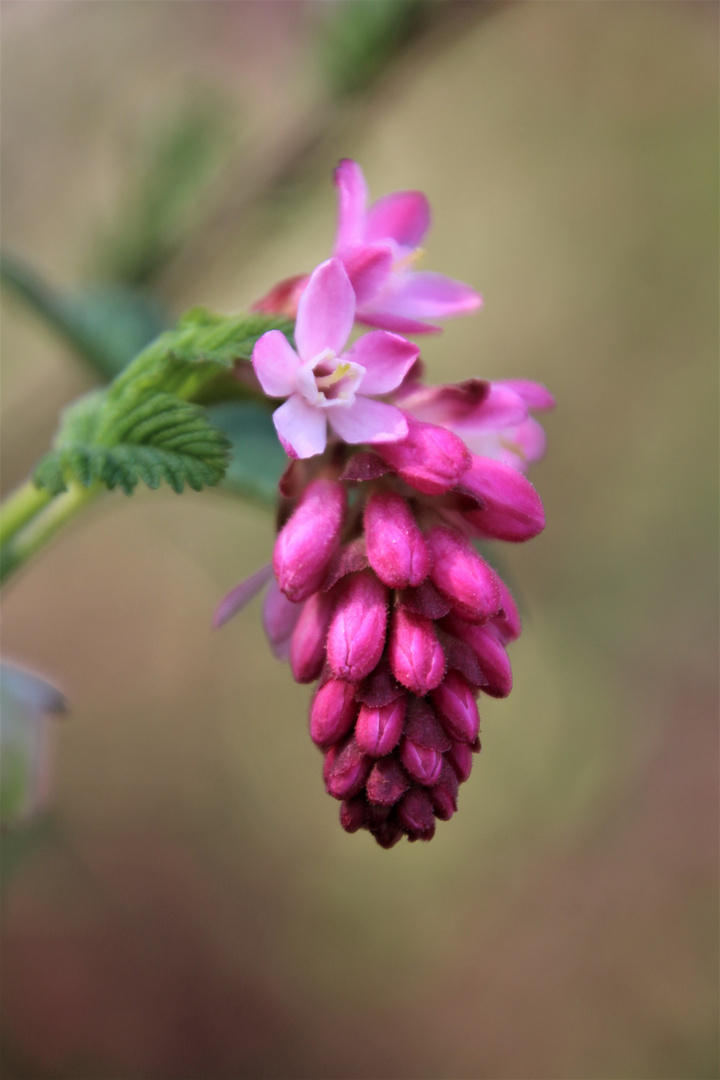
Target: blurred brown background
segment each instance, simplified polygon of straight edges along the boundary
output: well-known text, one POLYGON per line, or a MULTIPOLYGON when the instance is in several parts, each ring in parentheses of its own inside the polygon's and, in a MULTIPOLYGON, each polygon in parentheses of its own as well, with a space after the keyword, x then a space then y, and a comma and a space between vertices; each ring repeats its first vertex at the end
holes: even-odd
MULTIPOLYGON (((328 255, 335 222, 331 169, 341 155, 360 160, 374 195, 412 186, 427 191, 435 214, 425 265, 470 282, 485 295, 485 311, 449 326, 423 348, 432 380, 519 376, 544 381, 557 396, 558 410, 548 419, 549 457, 531 474, 547 505, 548 530, 530 546, 502 554, 526 620, 512 655, 516 686, 508 701, 484 703, 483 750, 456 817, 431 842, 381 851, 366 834, 344 835, 320 778, 320 759, 306 732, 307 692, 268 654, 256 603, 216 635, 208 625, 222 591, 269 557, 272 516, 227 494, 110 496, 65 533, 6 590, 2 651, 57 681, 73 706, 59 733, 55 817, 7 884, 3 907, 3 1075, 9 1078, 457 1077, 717 1077, 717 675, 718 7, 712 3, 434 4, 400 32, 381 74, 351 93, 332 74, 333 3, 3 2, 3 243, 62 286, 120 273, 119 241, 131 237, 133 185, 161 127, 200 100, 218 117, 218 153, 201 195, 178 212, 182 236, 143 283, 176 314, 192 303, 239 311, 282 277, 309 269, 328 255)), ((47 446, 61 406, 91 384, 91 376, 12 296, 4 295, 2 328, 4 489, 18 483, 47 446)))

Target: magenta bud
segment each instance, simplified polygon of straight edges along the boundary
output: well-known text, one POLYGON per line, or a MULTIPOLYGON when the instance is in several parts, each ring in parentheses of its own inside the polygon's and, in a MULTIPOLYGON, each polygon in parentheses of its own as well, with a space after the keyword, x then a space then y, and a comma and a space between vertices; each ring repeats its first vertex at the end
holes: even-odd
POLYGON ((364 785, 372 764, 371 759, 364 755, 352 737, 340 750, 332 764, 329 768, 326 783, 328 793, 335 798, 343 800, 350 799, 359 794, 364 785))
POLYGON ((400 749, 400 757, 403 765, 412 778, 424 786, 431 786, 437 783, 440 777, 443 761, 442 755, 435 750, 418 745, 408 738, 403 738, 400 749))
POLYGON ((434 750, 441 754, 450 749, 451 741, 438 721, 432 708, 426 699, 413 698, 410 702, 405 728, 405 736, 418 746, 434 750))
POLYGON ((382 757, 391 752, 399 742, 402 732, 406 710, 406 702, 404 694, 388 704, 375 708, 365 705, 361 706, 356 725, 355 734, 358 744, 364 752, 375 758, 382 757))
POLYGON ((403 829, 393 820, 389 820, 372 829, 373 836, 379 845, 385 849, 390 849, 403 837, 403 829))
POLYGON ((346 577, 341 587, 341 592, 330 625, 327 637, 327 660, 332 671, 337 677, 356 682, 366 677, 376 666, 384 650, 387 621, 387 589, 372 572, 366 571, 346 577))
POLYGON ((407 776, 394 756, 390 756, 381 759, 374 764, 366 785, 366 792, 368 800, 372 803, 387 807, 394 805, 408 789, 410 785, 407 776))
POLYGON ((280 588, 290 600, 297 602, 305 599, 320 588, 338 547, 346 503, 345 488, 340 482, 320 478, 310 483, 305 490, 298 506, 277 537, 273 555, 273 566, 280 588))
POLYGON ((432 801, 427 792, 419 787, 413 787, 402 799, 397 812, 398 820, 407 832, 410 839, 417 839, 430 840, 434 834, 435 824, 432 801))
POLYGON ((426 537, 433 564, 431 571, 431 579, 436 588, 451 601, 456 612, 465 620, 476 623, 485 621, 498 612, 501 605, 500 590, 497 576, 460 533, 448 527, 439 525, 431 528, 426 537))
POLYGON ((446 622, 451 633, 458 633, 464 642, 472 648, 483 676, 482 688, 485 693, 499 698, 508 696, 512 688, 512 674, 511 665, 499 630, 495 626, 494 621, 483 626, 469 624, 458 618, 450 617, 446 622))
POLYGON ((545 528, 545 513, 541 500, 530 481, 520 472, 508 465, 492 459, 473 455, 471 468, 463 475, 462 486, 478 498, 483 508, 465 513, 466 519, 480 536, 514 542, 525 541, 539 534, 545 528))
POLYGON ((351 730, 357 711, 357 704, 354 698, 354 686, 341 680, 329 679, 316 692, 310 707, 310 732, 312 740, 319 746, 324 747, 340 741, 351 730))
POLYGON ((437 637, 433 620, 398 607, 394 613, 388 655, 391 669, 397 680, 408 689, 421 696, 440 684, 445 672, 445 657, 437 637))
POLYGON ((515 602, 506 584, 498 577, 500 589, 501 609, 498 615, 492 618, 492 624, 497 630, 503 643, 507 644, 519 638, 522 628, 521 619, 515 602))
POLYGON ((431 700, 437 709, 440 722, 452 739, 472 745, 478 734, 480 721, 477 707, 472 689, 462 675, 455 671, 450 671, 441 685, 431 693, 431 700))
POLYGON ((471 456, 462 440, 448 429, 420 421, 405 412, 409 431, 405 439, 392 443, 376 444, 374 448, 377 454, 410 486, 427 495, 437 495, 445 493, 455 486, 460 478, 471 465, 471 456))
POLYGON ((433 805, 435 816, 444 821, 449 820, 457 810, 457 804, 459 787, 458 778, 452 766, 445 760, 442 765, 439 781, 429 792, 433 805))
POLYGON ((295 680, 300 683, 308 683, 317 679, 321 674, 325 660, 325 645, 328 628, 335 600, 333 594, 318 592, 308 598, 303 607, 302 612, 292 634, 290 650, 290 663, 295 680))
POLYGON ((453 769, 459 783, 466 782, 472 772, 473 756, 473 748, 468 744, 461 742, 453 742, 452 746, 445 756, 447 761, 453 769))
POLYGON ((392 492, 378 492, 371 496, 365 508, 364 522, 367 554, 370 564, 382 582, 391 588, 417 587, 424 581, 429 571, 429 558, 423 536, 406 501, 400 496, 392 492))
POLYGON ((341 804, 340 813, 340 823, 342 827, 346 832, 353 833, 362 828, 366 822, 367 803, 363 796, 359 796, 350 800, 346 800, 341 804))

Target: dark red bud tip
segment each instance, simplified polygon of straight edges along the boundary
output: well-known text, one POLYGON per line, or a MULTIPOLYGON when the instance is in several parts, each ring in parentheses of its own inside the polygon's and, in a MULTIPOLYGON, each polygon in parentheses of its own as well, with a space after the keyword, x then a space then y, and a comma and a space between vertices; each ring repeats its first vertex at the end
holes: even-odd
POLYGON ((471 464, 471 455, 460 438, 447 429, 423 422, 406 413, 409 431, 406 439, 393 443, 379 444, 374 448, 378 454, 404 481, 417 490, 428 495, 440 495, 452 489, 471 464))
POLYGON ((277 537, 273 557, 273 566, 279 586, 289 599, 296 602, 306 599, 320 588, 337 549, 346 505, 346 491, 341 483, 320 478, 308 485, 297 508, 277 537))
POLYGON ((438 782, 429 792, 432 800, 435 816, 444 821, 449 820, 457 810, 457 805, 459 785, 457 775, 446 759, 443 763, 441 774, 438 782))
POLYGON ((340 741, 350 730, 356 717, 357 707, 354 697, 354 685, 340 680, 330 679, 319 688, 311 704, 310 713, 310 732, 312 740, 320 747, 325 747, 340 741))
POLYGON ((403 798, 398 807, 397 814, 399 823, 403 826, 410 839, 430 839, 435 833, 435 818, 431 798, 423 788, 414 787, 403 798))
POLYGON ((376 762, 371 771, 366 786, 367 799, 372 803, 387 807, 395 804, 409 788, 409 780, 394 756, 388 756, 376 762))
POLYGON ((366 823, 366 813, 367 805, 364 797, 360 796, 351 800, 347 800, 343 802, 340 808, 340 822, 342 827, 346 832, 353 833, 362 828, 366 823))
POLYGON ((472 744, 478 736, 480 719, 473 692, 466 680, 457 671, 450 671, 442 685, 431 693, 431 699, 438 711, 438 717, 442 725, 453 740, 472 744))
POLYGON ((384 648, 387 622, 387 589, 370 570, 348 576, 339 587, 341 591, 329 628, 327 640, 327 658, 330 668, 336 676, 354 682, 359 682, 373 671, 380 659, 384 648))
POLYGON ((327 792, 336 799, 350 799, 359 794, 363 787, 372 763, 371 759, 362 753, 354 739, 350 739, 340 751, 328 770, 327 783, 327 792))
POLYGON ((437 783, 440 777, 443 761, 442 755, 435 750, 420 746, 405 737, 401 744, 400 753, 401 760, 405 768, 412 778, 422 785, 431 786, 437 783))
POLYGON ((494 572, 458 531, 445 526, 434 526, 425 537, 433 562, 431 573, 431 580, 440 593, 451 601, 456 612, 465 620, 477 623, 486 621, 500 610, 501 603, 499 581, 494 572))
POLYGON ((362 705, 358 716, 355 733, 358 744, 364 752, 375 758, 383 757, 391 752, 399 742, 402 732, 406 709, 405 695, 403 695, 386 705, 376 708, 362 705))
POLYGON ((377 576, 390 588, 417 587, 424 581, 429 571, 429 558, 423 536, 406 501, 394 492, 377 492, 370 497, 366 506, 364 521, 368 559, 377 576))
POLYGON ((454 742, 451 748, 446 755, 446 759, 454 771, 457 778, 460 783, 466 782, 471 773, 473 762, 473 751, 471 746, 465 743, 459 742, 454 742))
POLYGON ((394 821, 389 820, 372 829, 372 834, 379 845, 385 849, 390 849, 403 837, 403 831, 399 824, 394 821))

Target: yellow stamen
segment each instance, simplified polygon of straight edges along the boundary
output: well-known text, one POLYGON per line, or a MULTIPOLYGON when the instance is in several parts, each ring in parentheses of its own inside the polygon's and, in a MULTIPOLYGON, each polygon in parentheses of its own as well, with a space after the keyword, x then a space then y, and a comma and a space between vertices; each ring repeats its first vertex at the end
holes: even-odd
POLYGON ((350 362, 342 362, 336 367, 335 371, 328 375, 316 379, 316 384, 319 389, 324 390, 340 381, 351 372, 351 366, 350 362))
POLYGON ((424 256, 425 252, 423 248, 417 248, 397 260, 393 265, 394 272, 402 272, 409 269, 424 256))
POLYGON ((518 455, 522 461, 527 461, 524 450, 520 445, 505 437, 500 436, 499 441, 501 445, 504 448, 518 455))

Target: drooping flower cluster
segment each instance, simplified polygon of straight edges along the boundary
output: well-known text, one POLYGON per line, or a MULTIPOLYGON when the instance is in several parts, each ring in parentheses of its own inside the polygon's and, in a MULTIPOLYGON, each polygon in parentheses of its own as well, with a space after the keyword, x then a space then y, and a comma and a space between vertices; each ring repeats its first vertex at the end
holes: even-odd
POLYGON ((545 523, 543 506, 522 470, 544 452, 544 432, 529 410, 551 408, 552 398, 544 388, 531 382, 470 380, 457 386, 424 386, 418 348, 393 331, 427 332, 426 318, 477 308, 478 295, 462 283, 410 270, 411 256, 430 220, 426 200, 416 191, 386 196, 367 211, 365 187, 358 165, 344 161, 337 172, 341 212, 335 255, 306 278, 282 284, 277 296, 298 295, 295 350, 274 330, 259 339, 252 362, 264 392, 287 400, 274 414, 276 428, 291 461, 280 483, 279 531, 271 564, 232 591, 217 610, 216 625, 224 621, 269 580, 263 618, 275 655, 287 659, 298 683, 319 682, 310 707, 310 735, 323 754, 327 792, 341 802, 340 821, 347 832, 368 829, 382 846, 390 847, 401 838, 431 839, 437 819, 448 820, 456 811, 459 785, 468 779, 479 740, 478 694, 506 697, 513 683, 506 647, 520 634, 520 619, 509 590, 472 543, 475 538, 519 542, 539 534, 545 523), (354 320, 381 326, 343 352, 354 320))

